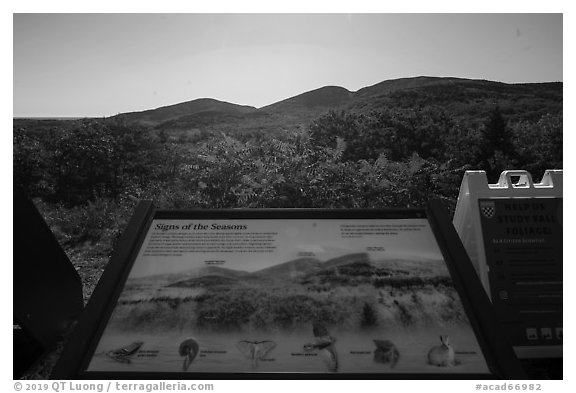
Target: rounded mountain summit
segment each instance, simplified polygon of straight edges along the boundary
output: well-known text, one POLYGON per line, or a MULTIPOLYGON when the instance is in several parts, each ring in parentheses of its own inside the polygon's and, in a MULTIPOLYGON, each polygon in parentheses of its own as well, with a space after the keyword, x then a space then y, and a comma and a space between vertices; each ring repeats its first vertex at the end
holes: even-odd
POLYGON ((512 121, 518 121, 538 119, 547 113, 562 112, 563 82, 508 84, 494 81, 448 77, 418 76, 384 81, 352 92, 340 86, 327 86, 312 90, 260 108, 229 103, 209 98, 203 98, 150 110, 120 114, 113 117, 127 123, 134 123, 157 129, 188 131, 206 129, 224 132, 252 132, 256 131, 279 132, 292 128, 306 127, 312 121, 329 111, 344 111, 361 114, 368 114, 385 110, 413 108, 438 108, 457 118, 472 118, 481 120, 488 117, 494 106, 498 106, 512 121))

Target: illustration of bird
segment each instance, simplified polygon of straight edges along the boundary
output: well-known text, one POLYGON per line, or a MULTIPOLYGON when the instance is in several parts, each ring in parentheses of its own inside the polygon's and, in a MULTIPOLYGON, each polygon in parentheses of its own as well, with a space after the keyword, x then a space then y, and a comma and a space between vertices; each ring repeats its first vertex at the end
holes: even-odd
POLYGON ((199 351, 199 345, 195 338, 187 338, 180 344, 179 348, 179 352, 180 356, 185 356, 182 369, 186 371, 197 355, 199 351))
POLYGON ((138 342, 134 342, 126 346, 119 348, 106 352, 107 356, 116 361, 123 363, 131 363, 131 359, 133 356, 140 348, 144 343, 139 341, 138 342))
POLYGON ((396 347, 391 341, 387 340, 383 340, 373 339, 374 342, 377 348, 374 352, 374 361, 385 364, 389 363, 391 368, 395 367, 398 361, 400 356, 399 352, 396 347))
POLYGON ((334 337, 330 336, 326 327, 318 323, 313 323, 313 333, 315 337, 315 342, 306 344, 304 346, 304 351, 308 352, 317 351, 323 356, 325 364, 330 372, 338 372, 338 361, 334 346, 336 340, 334 337))
POLYGON ((237 347, 242 354, 248 359, 252 360, 252 366, 255 370, 258 360, 264 359, 266 355, 276 347, 276 343, 270 340, 258 341, 241 340, 237 343, 237 347))

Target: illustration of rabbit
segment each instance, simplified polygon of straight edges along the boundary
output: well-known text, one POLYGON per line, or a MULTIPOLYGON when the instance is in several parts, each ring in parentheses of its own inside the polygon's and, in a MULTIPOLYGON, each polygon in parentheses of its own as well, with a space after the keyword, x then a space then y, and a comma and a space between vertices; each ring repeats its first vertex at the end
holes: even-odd
POLYGON ((454 349, 451 347, 448 336, 440 336, 441 345, 432 347, 428 353, 428 363, 432 365, 443 367, 455 366, 456 365, 454 349))

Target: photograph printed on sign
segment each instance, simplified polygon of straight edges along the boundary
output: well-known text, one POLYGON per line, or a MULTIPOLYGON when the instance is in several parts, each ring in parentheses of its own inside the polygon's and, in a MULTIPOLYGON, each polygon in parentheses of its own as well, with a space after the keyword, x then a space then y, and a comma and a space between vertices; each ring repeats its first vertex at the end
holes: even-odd
POLYGON ((488 367, 430 227, 427 219, 317 219, 255 220, 154 220, 148 232, 120 296, 86 371, 227 373, 250 372, 355 373, 488 373, 488 367))

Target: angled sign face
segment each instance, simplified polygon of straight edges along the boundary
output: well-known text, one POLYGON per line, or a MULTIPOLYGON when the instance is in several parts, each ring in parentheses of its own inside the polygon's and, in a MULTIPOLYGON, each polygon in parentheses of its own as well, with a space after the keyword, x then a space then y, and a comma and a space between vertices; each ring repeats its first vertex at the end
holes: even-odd
POLYGON ((502 377, 495 362, 489 336, 478 322, 469 297, 462 289, 462 272, 454 268, 451 254, 439 246, 437 227, 423 209, 396 211, 259 210, 255 211, 155 211, 143 225, 132 255, 110 295, 103 317, 97 329, 93 329, 91 342, 80 355, 77 377, 144 378, 263 377, 292 373, 310 377, 335 378, 361 374, 374 378, 435 377, 502 377))
POLYGON ((496 317, 504 332, 507 341, 511 343, 518 359, 562 359, 563 353, 563 170, 546 170, 540 183, 534 183, 529 172, 522 170, 508 170, 501 173, 498 183, 488 184, 485 171, 466 171, 461 186, 453 221, 455 227, 487 295, 491 300, 496 317))
MULTIPOLYGON (((495 311, 516 351, 530 353, 527 347, 532 347, 532 352, 548 353, 550 357, 556 356, 563 343, 562 331, 563 323, 563 287, 562 222, 563 198, 501 198, 488 200, 495 206, 493 217, 482 216, 480 221, 483 235, 486 260, 489 270, 490 291, 495 311)), ((479 204, 482 212, 487 199, 480 199, 479 204)))

